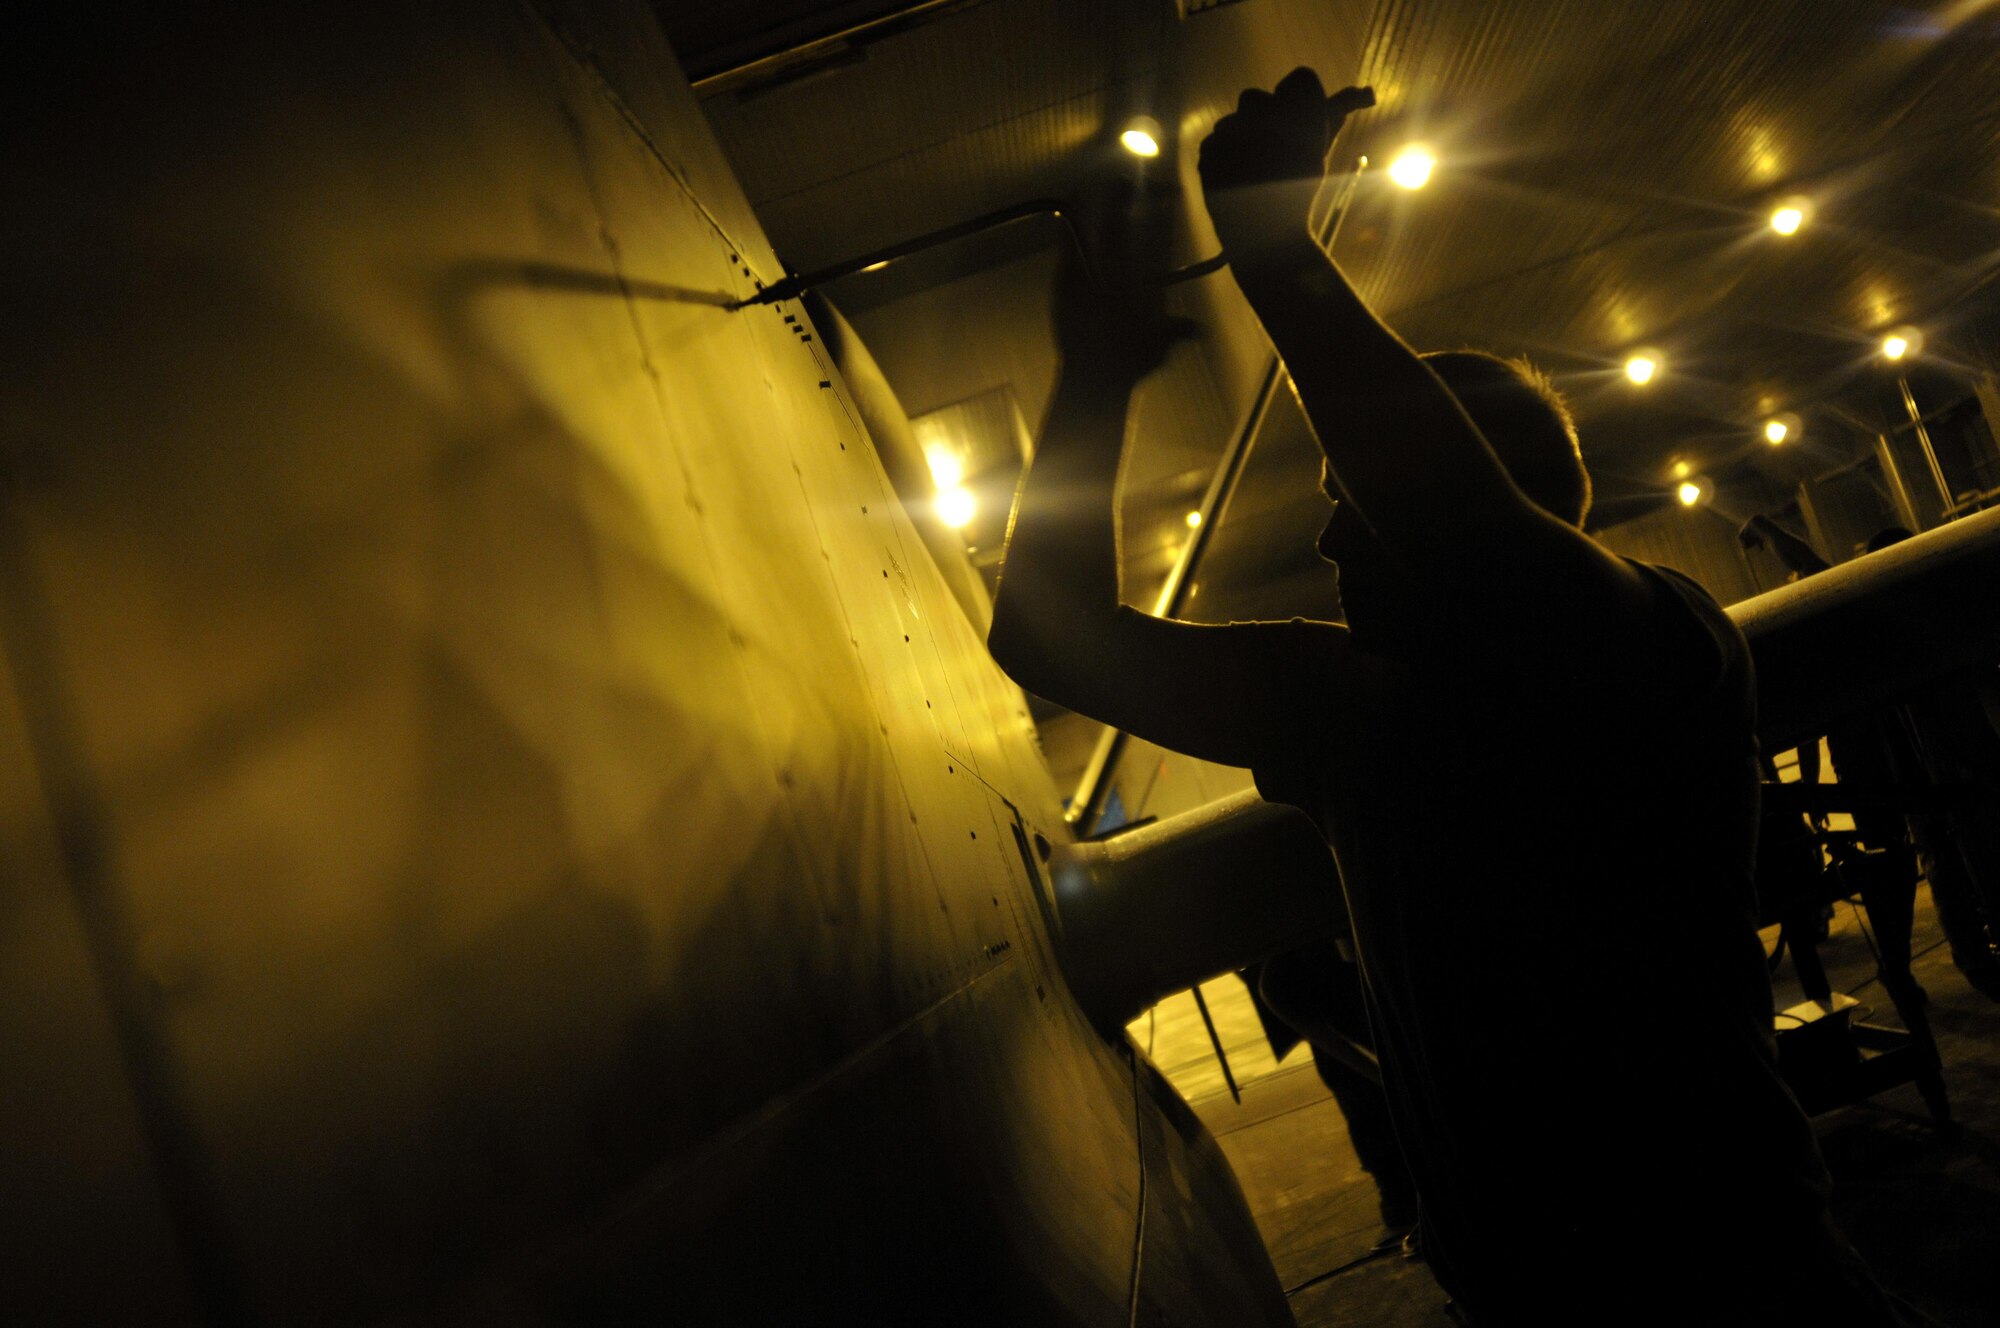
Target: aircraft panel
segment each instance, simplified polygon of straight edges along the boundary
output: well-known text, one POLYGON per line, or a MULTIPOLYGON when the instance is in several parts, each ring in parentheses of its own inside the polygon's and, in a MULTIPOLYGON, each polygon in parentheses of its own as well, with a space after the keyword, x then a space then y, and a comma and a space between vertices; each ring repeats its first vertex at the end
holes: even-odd
MULTIPOLYGON (((7 1127, 0 1154, 0 1249, 0 1303, 21 1306, 51 1294, 63 1300, 75 1322, 106 1321, 134 1294, 157 1306, 158 1324, 191 1323, 189 1291, 170 1212, 149 1159, 144 1127, 116 1049, 116 1018, 96 980, 90 940, 65 885, 56 822, 29 755, 35 722, 19 702, 22 688, 6 654, 0 652, 0 861, 8 864, 4 904, 0 909, 0 1067, 0 1119, 7 1127), (99 1269, 74 1266, 70 1247, 81 1233, 92 1242, 99 1259, 121 1269, 121 1286, 108 1286, 99 1269), (34 1285, 56 1268, 53 1285, 34 1285)), ((18 622, 19 605, 8 604, 6 617, 18 622)))
MULTIPOLYGON (((958 1295, 970 1321, 1127 1322, 1139 1227, 1140 1130, 1165 1093, 1089 1029, 1053 966, 1032 833, 1061 825, 1021 704, 950 600, 803 326, 776 310, 729 312, 770 259, 663 44, 631 4, 534 10, 291 11, 220 31, 157 24, 145 50, 97 52, 38 113, 94 152, 53 147, 24 164, 18 316, 37 331, 7 409, 6 653, 22 704, 60 701, 7 771, 7 795, 73 768, 92 796, 59 800, 53 837, 94 850, 65 862, 24 854, 32 887, 7 894, 1 935, 58 933, 27 901, 63 897, 102 966, 55 963, 64 1029, 104 1076, 121 1064, 131 1114, 184 1146, 150 1158, 197 1283, 184 1303, 199 1317, 315 1323, 459 1310, 486 1321, 573 1318, 613 1299, 712 1322, 846 1298, 958 1295)), ((1208 1306, 1266 1275, 1240 1196, 1211 1177, 1152 1195, 1234 1235, 1208 1306)), ((106 1252, 72 1222, 28 1304, 51 1304, 106 1252)), ((180 1293, 163 1273, 104 1284, 162 1318, 180 1293)), ((138 1233, 153 1210, 136 1177, 111 1207, 138 1233)), ((64 1103, 40 1092, 6 1117, 46 1125, 64 1103)), ((142 1269, 141 1235, 110 1261, 142 1269)))
POLYGON ((1131 1079, 1117 1059, 1088 1053, 1053 995, 1039 996, 1026 963, 1009 962, 936 1001, 909 1024, 860 1049, 828 1078, 767 1108, 753 1128, 686 1159, 636 1190, 603 1227, 590 1231, 546 1273, 509 1271, 509 1301, 525 1292, 591 1319, 636 1303, 671 1304, 691 1323, 725 1323, 747 1306, 778 1322, 1126 1323, 1139 1184, 1131 1079))

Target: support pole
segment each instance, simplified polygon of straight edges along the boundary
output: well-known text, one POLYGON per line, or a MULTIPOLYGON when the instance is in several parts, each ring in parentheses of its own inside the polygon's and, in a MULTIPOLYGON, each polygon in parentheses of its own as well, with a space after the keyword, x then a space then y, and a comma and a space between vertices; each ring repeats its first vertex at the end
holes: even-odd
POLYGON ((1887 434, 1879 432, 1876 436, 1876 454, 1885 478, 1889 484, 1893 502, 1904 525, 1915 534, 1924 528, 1920 522, 1896 460, 1887 434))
POLYGON ((1901 395, 1922 451, 1940 495, 1943 519, 1949 520, 1955 503, 1906 377, 1899 374, 1897 380, 1901 395))
POLYGON ((1205 1026, 1226 1084, 1233 1100, 1241 1104, 1241 1094, 1199 983, 1190 989, 1205 1026))

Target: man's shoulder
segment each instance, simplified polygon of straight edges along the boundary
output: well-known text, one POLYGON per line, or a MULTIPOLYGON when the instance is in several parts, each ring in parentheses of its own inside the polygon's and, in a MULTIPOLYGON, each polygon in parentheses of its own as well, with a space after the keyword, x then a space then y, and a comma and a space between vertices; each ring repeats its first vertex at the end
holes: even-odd
POLYGON ((1663 580, 1691 605, 1705 606, 1710 611, 1721 613, 1721 607, 1712 594, 1693 577, 1670 566, 1620 555, 1621 561, 1648 577, 1663 580))
POLYGON ((1739 645, 1745 642, 1742 633, 1712 593, 1693 577, 1672 567, 1621 556, 1622 560, 1655 588, 1654 602, 1660 613, 1691 617, 1710 633, 1739 645))
POLYGON ((1254 765, 1261 787, 1266 778, 1290 778, 1279 773, 1323 764, 1351 745, 1350 733, 1382 713, 1382 700, 1394 684, 1396 669, 1390 662, 1356 648, 1350 631, 1341 624, 1306 618, 1229 624, 1243 630, 1243 640, 1259 662, 1254 674, 1246 673, 1263 690, 1252 702, 1270 718, 1263 758, 1254 765))
POLYGON ((1668 669, 1667 688, 1685 699, 1705 698, 1747 705, 1754 699, 1754 666, 1747 640, 1713 594, 1688 574, 1667 566, 1625 557, 1625 561, 1654 588, 1653 604, 1663 620, 1662 639, 1673 644, 1662 660, 1668 669))

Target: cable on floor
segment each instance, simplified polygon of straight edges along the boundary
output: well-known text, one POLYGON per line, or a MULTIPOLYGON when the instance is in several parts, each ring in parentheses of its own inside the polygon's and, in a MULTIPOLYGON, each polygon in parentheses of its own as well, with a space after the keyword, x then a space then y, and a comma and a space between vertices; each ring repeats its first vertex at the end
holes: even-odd
POLYGON ((1285 1289, 1284 1294, 1289 1298, 1304 1290, 1393 1253, 1400 1255, 1400 1245, 1393 1243, 1387 1245, 1375 1247, 1354 1259, 1312 1277, 1292 1287, 1285 1289))

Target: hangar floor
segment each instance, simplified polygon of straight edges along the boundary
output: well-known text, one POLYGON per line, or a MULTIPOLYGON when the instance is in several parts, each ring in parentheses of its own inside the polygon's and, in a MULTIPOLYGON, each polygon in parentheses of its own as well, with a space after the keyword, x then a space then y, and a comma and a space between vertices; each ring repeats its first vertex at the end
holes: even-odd
MULTIPOLYGON (((2000 1113, 2000 1006, 1970 988, 1951 965, 1926 891, 1918 897, 1916 974, 1931 995, 1931 1017, 1960 1129, 1946 1133, 1933 1126, 1913 1088, 1906 1086, 1817 1118, 1820 1137, 1837 1185, 1836 1208, 1843 1225, 1888 1285, 1951 1328, 1993 1328, 2000 1320, 2000 1113)), ((1301 1328, 1451 1328, 1442 1295, 1423 1264, 1391 1255, 1365 1259, 1379 1232, 1373 1186, 1354 1158, 1342 1117, 1302 1053, 1277 1065, 1268 1056, 1236 1066, 1243 1093, 1240 1105, 1225 1090, 1198 1017, 1160 1019, 1153 1030, 1155 1059, 1181 1084, 1230 1157, 1264 1233, 1301 1328)), ((1854 910, 1843 905, 1821 952, 1835 986, 1872 1005, 1871 1022, 1895 1023, 1854 910)), ((1232 978, 1206 987, 1225 1040, 1250 1009, 1232 978)), ((1801 999, 1787 962, 1777 976, 1779 1009, 1801 999)), ((1548 1251, 1551 1278, 1562 1277, 1563 1250, 1548 1251)))

